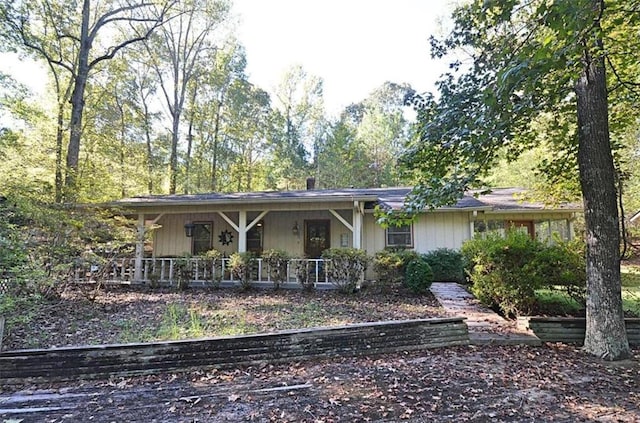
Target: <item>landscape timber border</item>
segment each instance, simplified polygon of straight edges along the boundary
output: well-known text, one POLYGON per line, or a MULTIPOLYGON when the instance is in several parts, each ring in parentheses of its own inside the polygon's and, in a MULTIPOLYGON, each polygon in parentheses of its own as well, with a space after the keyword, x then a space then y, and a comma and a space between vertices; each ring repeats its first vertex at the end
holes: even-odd
POLYGON ((321 358, 370 355, 402 352, 469 344, 469 333, 463 317, 453 317, 365 323, 340 326, 281 331, 274 333, 210 338, 206 339, 129 344, 106 345, 6 351, 0 353, 0 384, 17 384, 84 379, 101 379, 137 375, 156 374, 169 371, 183 371, 191 369, 228 368, 246 365, 293 362, 321 358))

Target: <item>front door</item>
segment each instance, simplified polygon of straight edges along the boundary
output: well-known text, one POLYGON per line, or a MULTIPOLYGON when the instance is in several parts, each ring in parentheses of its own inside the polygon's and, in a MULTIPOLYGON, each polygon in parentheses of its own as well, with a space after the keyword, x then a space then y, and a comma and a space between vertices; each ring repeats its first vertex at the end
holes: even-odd
POLYGON ((305 256, 309 258, 320 258, 322 252, 330 247, 330 220, 305 220, 305 256))

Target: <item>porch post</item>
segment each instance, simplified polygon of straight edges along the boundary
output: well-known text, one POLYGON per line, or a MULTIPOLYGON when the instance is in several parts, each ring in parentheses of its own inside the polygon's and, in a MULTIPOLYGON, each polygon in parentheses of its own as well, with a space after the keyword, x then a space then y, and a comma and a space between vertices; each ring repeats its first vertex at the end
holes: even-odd
POLYGON ((353 218, 352 220, 353 224, 352 241, 353 248, 358 249, 362 249, 362 233, 363 217, 363 213, 362 204, 358 201, 354 201, 353 214, 353 218))
POLYGON ((574 230, 574 226, 573 221, 574 221, 574 217, 567 219, 568 229, 568 234, 569 240, 573 240, 575 236, 574 230))
POLYGON ((246 243, 247 221, 247 215, 245 210, 239 210, 238 231, 238 252, 241 253, 246 252, 246 243))
POLYGON ((136 230, 136 239, 134 271, 134 281, 138 282, 142 280, 142 273, 144 250, 144 214, 140 213, 138 216, 136 230))

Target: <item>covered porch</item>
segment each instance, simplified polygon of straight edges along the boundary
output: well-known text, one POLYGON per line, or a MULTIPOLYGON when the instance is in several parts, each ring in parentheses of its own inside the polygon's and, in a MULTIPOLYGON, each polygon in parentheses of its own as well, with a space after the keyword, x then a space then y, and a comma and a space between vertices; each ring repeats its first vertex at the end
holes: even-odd
MULTIPOLYGON (((260 257, 263 251, 274 249, 284 251, 292 258, 287 271, 286 283, 294 284, 301 276, 300 268, 305 267, 313 284, 328 283, 321 252, 329 248, 362 248, 365 204, 376 198, 370 194, 356 195, 352 192, 335 192, 329 196, 318 191, 309 190, 296 192, 192 195, 134 198, 117 202, 119 207, 126 207, 126 213, 136 219, 136 234, 135 257, 121 258, 112 263, 107 279, 123 283, 148 283, 158 281, 162 284, 172 284, 176 280, 176 261, 189 259, 193 270, 192 284, 204 285, 213 281, 224 284, 235 284, 233 277, 228 269, 229 258, 235 253, 251 252, 257 259, 252 278, 256 284, 270 284, 269 269, 260 257), (208 263, 204 256, 210 250, 217 250, 222 256, 215 264, 208 263)), ((91 272, 82 271, 78 278, 90 278, 91 272)))

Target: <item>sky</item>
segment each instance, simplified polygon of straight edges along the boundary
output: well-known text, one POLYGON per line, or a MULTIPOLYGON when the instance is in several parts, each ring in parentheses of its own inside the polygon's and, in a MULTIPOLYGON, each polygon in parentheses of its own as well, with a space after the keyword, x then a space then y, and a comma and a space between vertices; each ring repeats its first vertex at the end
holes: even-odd
POLYGON ((451 0, 234 0, 234 12, 240 16, 239 39, 247 51, 247 72, 253 83, 272 93, 288 68, 300 64, 307 73, 323 78, 325 103, 328 113, 336 115, 346 106, 362 100, 386 81, 409 84, 419 92, 433 90, 433 84, 446 69, 448 64, 430 59, 428 36, 441 34, 441 21, 445 21, 453 7, 451 0))
MULTIPOLYGON (((409 84, 419 92, 433 90, 435 81, 447 68, 448 64, 430 59, 428 36, 442 33, 440 21, 446 21, 453 7, 453 0, 233 0, 233 13, 237 15, 239 22, 237 34, 247 53, 247 72, 252 83, 272 93, 287 70, 293 65, 301 65, 307 73, 323 79, 325 107, 330 115, 336 116, 349 104, 361 101, 386 81, 409 84)), ((10 54, 1 56, 0 70, 13 74, 17 79, 31 86, 37 92, 43 92, 46 79, 44 68, 10 54)))

